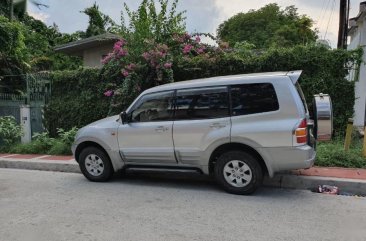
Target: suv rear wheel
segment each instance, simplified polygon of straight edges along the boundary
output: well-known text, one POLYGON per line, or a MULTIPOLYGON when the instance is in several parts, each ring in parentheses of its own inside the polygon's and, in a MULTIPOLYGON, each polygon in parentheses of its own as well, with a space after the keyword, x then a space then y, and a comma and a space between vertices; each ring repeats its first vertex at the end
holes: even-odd
POLYGON ((79 156, 79 165, 81 171, 88 180, 97 182, 101 182, 109 180, 113 174, 113 168, 110 161, 108 156, 103 151, 96 147, 87 147, 82 150, 79 156))
POLYGON ((246 152, 242 151, 228 151, 220 156, 216 162, 215 171, 215 177, 218 183, 223 187, 225 191, 235 194, 244 194, 244 195, 253 193, 262 183, 263 179, 263 174, 262 169, 257 159, 252 155, 246 152))

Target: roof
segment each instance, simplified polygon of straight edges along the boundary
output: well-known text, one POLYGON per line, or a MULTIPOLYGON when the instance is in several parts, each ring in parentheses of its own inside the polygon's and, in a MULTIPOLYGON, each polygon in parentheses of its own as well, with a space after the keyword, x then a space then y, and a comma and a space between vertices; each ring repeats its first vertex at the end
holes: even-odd
POLYGON ((359 12, 356 17, 350 18, 349 20, 349 24, 348 35, 352 35, 355 30, 356 30, 358 26, 357 22, 361 19, 366 16, 366 1, 362 1, 364 2, 360 2, 359 8, 359 12))
POLYGON ((264 73, 242 74, 238 75, 222 76, 207 78, 193 80, 183 81, 162 85, 148 89, 143 93, 148 93, 166 90, 180 89, 187 88, 197 87, 212 86, 218 86, 223 85, 236 84, 244 82, 261 81, 267 81, 270 79, 280 79, 284 77, 289 77, 295 84, 301 74, 301 71, 290 71, 288 72, 268 72, 264 73))
POLYGON ((118 35, 109 33, 105 33, 105 34, 98 35, 83 39, 75 41, 61 45, 55 47, 54 51, 74 55, 78 55, 78 56, 82 55, 83 50, 86 49, 95 47, 100 46, 101 43, 106 44, 113 43, 122 38, 118 35))

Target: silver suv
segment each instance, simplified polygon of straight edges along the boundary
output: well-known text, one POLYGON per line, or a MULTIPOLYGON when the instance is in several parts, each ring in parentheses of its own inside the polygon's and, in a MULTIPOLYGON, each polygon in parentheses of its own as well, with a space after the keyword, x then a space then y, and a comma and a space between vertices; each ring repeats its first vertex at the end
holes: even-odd
POLYGON ((127 110, 116 116, 105 118, 80 129, 76 136, 72 150, 83 174, 91 181, 106 181, 118 170, 138 170, 190 172, 197 172, 213 175, 219 184, 228 192, 238 194, 251 194, 261 185, 264 174, 273 177, 275 173, 280 171, 312 167, 315 157, 315 137, 322 129, 326 132, 321 134, 321 139, 328 139, 331 135, 332 129, 331 125, 332 113, 330 100, 327 95, 317 96, 314 106, 315 112, 313 122, 309 118, 309 112, 298 82, 302 71, 292 71, 218 77, 173 83, 151 88, 140 94, 127 110), (329 121, 318 125, 318 119, 329 121))

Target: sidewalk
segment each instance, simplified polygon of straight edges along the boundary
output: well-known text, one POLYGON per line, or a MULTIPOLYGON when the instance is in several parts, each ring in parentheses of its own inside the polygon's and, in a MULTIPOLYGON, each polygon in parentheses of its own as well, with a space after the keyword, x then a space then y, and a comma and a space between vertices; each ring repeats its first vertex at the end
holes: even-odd
MULTIPOLYGON (((362 195, 366 195, 366 169, 343 168, 331 167, 314 167, 304 170, 299 170, 278 174, 273 178, 269 178, 265 179, 264 184, 267 186, 284 188, 307 189, 311 189, 315 188, 319 185, 331 185, 338 186, 341 192, 345 192, 362 195)), ((0 168, 9 168, 24 169, 48 171, 70 172, 81 173, 78 164, 72 156, 53 156, 49 155, 21 154, 0 154, 0 168)))

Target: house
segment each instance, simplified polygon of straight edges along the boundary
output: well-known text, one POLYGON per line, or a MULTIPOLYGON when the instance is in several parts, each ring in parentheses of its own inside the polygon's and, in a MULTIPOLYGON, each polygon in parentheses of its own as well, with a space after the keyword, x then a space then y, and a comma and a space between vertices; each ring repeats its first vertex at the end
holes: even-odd
MULTIPOLYGON (((348 50, 355 49, 361 47, 364 52, 362 61, 359 72, 359 78, 355 85, 355 99, 356 97, 354 108, 355 115, 354 116, 354 125, 360 127, 365 125, 366 117, 366 67, 364 63, 366 62, 366 1, 360 3, 359 12, 357 16, 353 18, 349 19, 349 24, 348 35, 350 38, 350 42, 348 46, 348 50)), ((356 71, 352 71, 349 76, 350 80, 353 80, 357 74, 356 71)))
POLYGON ((75 56, 79 56, 83 58, 83 65, 87 67, 101 67, 102 65, 101 61, 108 53, 112 52, 114 43, 120 39, 121 37, 117 35, 109 33, 98 35, 61 45, 55 47, 55 51, 75 56))

